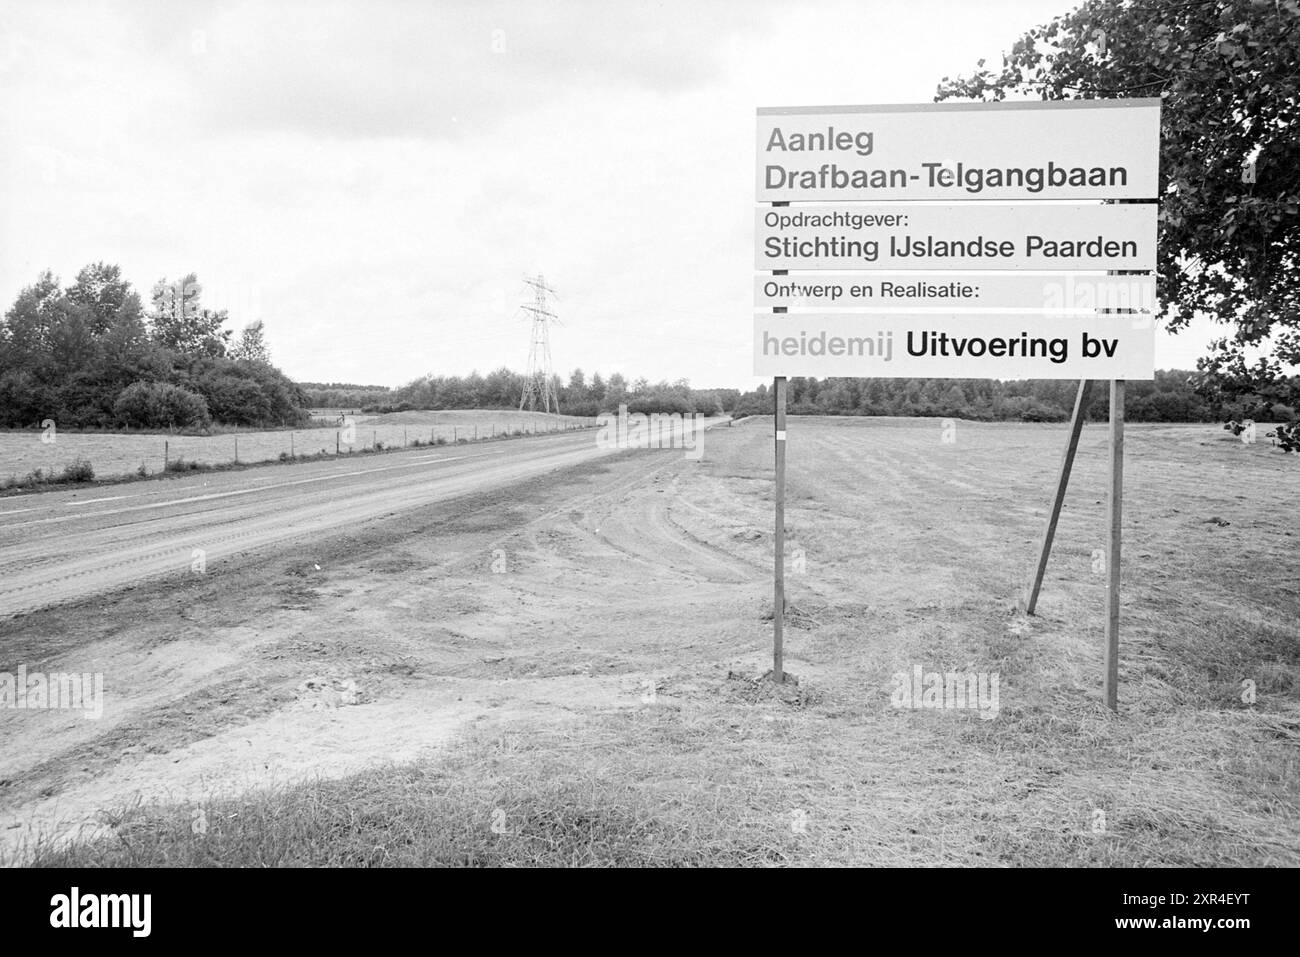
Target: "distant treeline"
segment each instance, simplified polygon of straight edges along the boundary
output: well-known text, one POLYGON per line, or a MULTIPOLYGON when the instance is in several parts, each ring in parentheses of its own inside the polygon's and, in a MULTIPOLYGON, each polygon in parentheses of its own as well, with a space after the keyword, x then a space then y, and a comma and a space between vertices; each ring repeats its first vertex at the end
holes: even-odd
POLYGON ((297 384, 304 394, 308 407, 315 409, 357 409, 382 404, 390 400, 393 391, 389 386, 362 385, 347 383, 298 382, 297 384))
MULTIPOLYGON (((793 377, 788 382, 788 412, 796 415, 937 416, 993 421, 1059 422, 1070 418, 1078 382, 1055 380, 998 381, 994 380, 809 378, 793 377)), ((767 385, 746 393, 733 389, 692 389, 686 381, 652 383, 643 378, 629 383, 622 374, 586 376, 579 368, 564 383, 557 375, 552 381, 563 414, 590 417, 626 404, 631 412, 772 414, 773 397, 767 385)), ((298 383, 311 407, 355 408, 378 413, 419 409, 518 409, 525 382, 524 375, 503 367, 484 375, 474 372, 466 376, 427 375, 395 389, 339 383, 298 383)), ((1194 373, 1177 370, 1157 371, 1154 381, 1130 381, 1126 394, 1126 417, 1133 421, 1166 422, 1216 421, 1224 415, 1224 408, 1196 391, 1194 373)), ((1095 388, 1087 411, 1093 419, 1108 413, 1108 390, 1095 388)), ((1291 410, 1278 408, 1279 417, 1285 419, 1291 410)))
POLYGON ((270 362, 260 321, 250 324, 233 343, 224 312, 201 307, 199 283, 192 274, 174 283, 159 281, 153 288, 148 311, 116 265, 97 263, 86 266, 66 289, 48 269, 22 291, 0 322, 0 428, 34 428, 51 419, 57 428, 205 429, 214 422, 257 427, 299 424, 307 419, 300 390, 270 362))
MULTIPOLYGON (((1074 381, 1046 380, 999 381, 995 380, 814 378, 794 377, 787 381, 787 410, 794 415, 832 415, 935 416, 994 421, 1055 422, 1069 420, 1079 384, 1074 381)), ((1216 421, 1217 413, 1206 398, 1196 392, 1191 372, 1176 370, 1157 371, 1154 381, 1132 381, 1127 384, 1125 403, 1126 419, 1148 422, 1189 422, 1216 421)), ((772 414, 774 398, 768 385, 742 395, 733 409, 736 414, 772 414)), ((1107 415, 1109 403, 1108 389, 1094 389, 1087 411, 1092 419, 1107 415)))
MULTIPOLYGON (((599 373, 593 373, 589 381, 582 369, 575 369, 565 384, 558 375, 551 378, 561 413, 574 416, 592 416, 617 410, 624 403, 631 412, 664 412, 721 414, 739 398, 739 390, 718 389, 693 390, 685 380, 651 383, 643 377, 629 384, 624 375, 615 372, 606 379, 599 373)), ((364 409, 373 413, 415 409, 518 409, 526 380, 526 376, 503 367, 484 375, 475 371, 466 376, 427 375, 394 390, 386 397, 364 409)), ((309 395, 319 394, 309 389, 309 395)))

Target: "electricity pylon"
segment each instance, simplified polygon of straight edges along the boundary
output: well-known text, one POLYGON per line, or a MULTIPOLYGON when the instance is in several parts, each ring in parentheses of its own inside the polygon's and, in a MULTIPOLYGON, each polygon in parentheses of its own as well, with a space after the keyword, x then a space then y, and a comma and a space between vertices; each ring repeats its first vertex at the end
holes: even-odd
POLYGON ((543 275, 533 278, 525 277, 524 282, 533 289, 534 299, 532 305, 522 305, 522 309, 531 314, 530 348, 523 391, 521 398, 520 410, 538 411, 538 406, 546 413, 559 412, 557 395, 555 389, 549 341, 549 322, 558 321, 555 313, 548 308, 548 298, 557 294, 546 284, 543 275))

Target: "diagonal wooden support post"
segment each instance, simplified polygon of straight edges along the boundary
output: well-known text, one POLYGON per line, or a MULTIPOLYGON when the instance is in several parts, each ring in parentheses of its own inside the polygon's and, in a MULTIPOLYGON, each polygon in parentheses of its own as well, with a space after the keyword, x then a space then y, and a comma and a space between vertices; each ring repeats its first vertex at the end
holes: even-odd
POLYGON ((1052 504, 1042 541, 1036 566, 1032 580, 1023 600, 1022 607, 1026 614, 1033 615, 1045 573, 1080 437, 1093 384, 1092 380, 1080 380, 1072 417, 1070 432, 1062 460, 1052 504))

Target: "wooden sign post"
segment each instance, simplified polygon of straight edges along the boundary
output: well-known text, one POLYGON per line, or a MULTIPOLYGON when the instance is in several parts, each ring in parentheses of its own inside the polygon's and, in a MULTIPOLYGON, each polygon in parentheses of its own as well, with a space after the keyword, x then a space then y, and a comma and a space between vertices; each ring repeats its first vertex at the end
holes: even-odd
POLYGON ((1115 380, 1110 383, 1109 450, 1110 482, 1107 501, 1108 511, 1107 544, 1105 560, 1107 579, 1106 602, 1104 693, 1106 705, 1112 711, 1118 710, 1118 651, 1120 607, 1121 541, 1123 470, 1125 380, 1115 380))
MULTIPOLYGON (((772 680, 779 685, 784 682, 785 577, 784 572, 785 521, 787 380, 785 376, 774 376, 773 381, 774 421, 774 466, 775 472, 774 505, 775 520, 774 535, 773 652, 772 680)), ((783 314, 788 311, 786 306, 777 306, 773 308, 773 314, 783 314)), ((786 201, 772 204, 775 208, 788 207, 786 201)), ((775 270, 773 276, 788 275, 785 270, 775 270)))
POLYGON ((773 628, 773 681, 779 684, 784 681, 784 654, 783 645, 785 598, 784 563, 786 459, 786 401, 787 379, 777 376, 773 383, 775 408, 774 422, 775 476, 774 583, 773 628))

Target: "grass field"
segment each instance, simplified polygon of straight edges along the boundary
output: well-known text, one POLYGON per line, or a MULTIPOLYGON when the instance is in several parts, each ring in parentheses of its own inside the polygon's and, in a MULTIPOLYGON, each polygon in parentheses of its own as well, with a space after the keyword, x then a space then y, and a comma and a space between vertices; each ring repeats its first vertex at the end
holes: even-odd
POLYGON ((143 587, 90 614, 74 606, 15 621, 5 644, 6 660, 104 671, 133 706, 115 708, 98 723, 38 714, 9 717, 6 731, 33 748, 26 767, 3 766, 7 859, 49 864, 1108 865, 1300 865, 1300 580, 1294 522, 1300 462, 1264 445, 1245 446, 1213 426, 1130 426, 1126 459, 1125 552, 1119 715, 1101 706, 1103 583, 1094 555, 1104 545, 1105 427, 1087 426, 1036 617, 1013 610, 1039 536, 1064 437, 1064 426, 960 423, 950 444, 939 420, 792 419, 789 425, 789 668, 799 683, 779 688, 761 679, 770 664, 771 420, 710 431, 700 463, 671 452, 629 453, 498 496, 483 496, 363 529, 295 555, 248 560, 201 581, 143 587), (1000 706, 991 720, 970 709, 905 709, 890 698, 894 675, 916 669, 997 675, 1000 706), (312 674, 356 682, 358 703, 323 703, 302 685, 312 674))
MULTIPOLYGON (((209 436, 57 432, 53 443, 42 442, 41 432, 0 432, 0 481, 10 476, 19 479, 37 469, 56 474, 79 457, 90 461, 99 479, 135 473, 143 465, 150 474, 163 471, 165 454, 173 461, 178 458, 214 465, 234 462, 237 448, 239 462, 269 461, 284 455, 334 454, 338 436, 338 448, 345 453, 350 449, 338 425, 311 429, 231 432, 209 436)), ((353 450, 372 447, 377 442, 389 448, 419 441, 487 438, 504 433, 542 431, 589 423, 591 419, 497 410, 441 411, 354 416, 353 450)))

